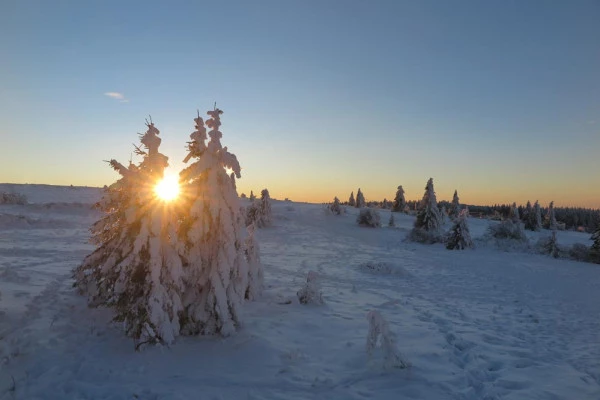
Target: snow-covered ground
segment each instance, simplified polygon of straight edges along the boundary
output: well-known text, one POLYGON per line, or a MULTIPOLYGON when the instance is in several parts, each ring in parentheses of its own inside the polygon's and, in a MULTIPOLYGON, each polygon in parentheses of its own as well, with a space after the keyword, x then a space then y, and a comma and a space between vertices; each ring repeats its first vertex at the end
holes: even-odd
MULTIPOLYGON (((12 190, 26 194, 31 204, 24 206, 0 205, 0 399, 594 399, 600 399, 600 266, 521 252, 506 252, 482 244, 474 251, 448 251, 441 245, 424 245, 402 242, 415 217, 396 214, 397 228, 365 229, 355 223, 356 209, 343 216, 326 215, 320 205, 280 202, 273 203, 274 227, 257 231, 268 289, 259 301, 246 304, 243 330, 230 338, 182 337, 170 348, 156 346, 137 353, 118 325, 111 324, 109 311, 87 308, 85 299, 72 290, 71 271, 93 247, 87 243, 89 225, 99 216, 89 206, 100 197, 100 189, 36 185, 12 186, 12 190), (412 366, 408 369, 385 369, 381 352, 368 359, 365 347, 368 328, 366 313, 377 309, 388 321, 402 355, 412 366), (325 306, 300 305, 295 297, 311 270, 320 274, 325 306)), ((558 232, 559 244, 589 243, 589 235, 573 232, 558 232)), ((469 223, 473 238, 481 238, 491 221, 470 218, 469 223)), ((532 243, 549 232, 529 233, 532 243)), ((382 211, 382 222, 387 223, 389 212, 382 211)))

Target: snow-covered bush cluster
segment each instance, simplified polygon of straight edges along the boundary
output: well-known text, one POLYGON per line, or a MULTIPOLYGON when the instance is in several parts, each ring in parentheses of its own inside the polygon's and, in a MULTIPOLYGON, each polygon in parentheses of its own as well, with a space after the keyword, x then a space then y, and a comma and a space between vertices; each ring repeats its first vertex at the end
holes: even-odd
POLYGON ((27 198, 25 195, 18 193, 12 193, 0 192, 0 204, 21 205, 26 205, 27 203, 27 198))
POLYGON ((591 261, 590 256, 590 248, 584 244, 578 243, 574 243, 568 250, 568 257, 573 260, 583 262, 587 262, 591 261))
POLYGON ((240 166, 236 157, 221 145, 220 110, 208 111, 209 118, 206 123, 198 116, 185 161, 195 161, 180 173, 181 199, 172 203, 161 202, 153 189, 163 175, 169 159, 158 151, 161 141, 158 130, 153 123, 147 124, 148 129, 141 139, 142 149, 136 147, 136 152, 143 157, 142 163, 125 166, 112 159, 109 164, 121 174, 121 179, 107 188, 104 196, 97 206, 106 215, 92 227, 93 240, 97 247, 74 272, 75 286, 89 297, 90 305, 110 307, 115 311, 115 320, 123 322, 127 333, 139 343, 172 343, 179 334, 220 334, 226 336, 234 332, 240 322, 240 309, 244 299, 257 297, 262 289, 263 274, 253 233, 247 234, 234 180, 240 177, 240 166), (208 144, 206 127, 210 128, 208 144), (233 171, 228 177, 226 169, 233 171))
POLYGON ((379 213, 376 209, 366 208, 361 208, 358 215, 356 220, 359 225, 364 226, 376 228, 377 227, 381 227, 381 217, 379 213))
POLYGON ((301 304, 307 304, 320 305, 324 304, 322 296, 320 281, 318 273, 310 270, 307 276, 307 280, 303 287, 297 292, 298 299, 301 304))
POLYGON ((272 223, 272 216, 271 199, 267 189, 263 189, 261 192, 261 198, 258 200, 252 198, 254 196, 251 192, 251 203, 246 209, 245 221, 247 226, 254 224, 259 228, 269 227, 272 223))
POLYGON ((510 220, 505 220, 498 224, 494 224, 489 226, 488 231, 490 235, 494 238, 499 239, 504 239, 517 241, 522 242, 527 242, 527 238, 522 228, 519 223, 515 223, 510 220))

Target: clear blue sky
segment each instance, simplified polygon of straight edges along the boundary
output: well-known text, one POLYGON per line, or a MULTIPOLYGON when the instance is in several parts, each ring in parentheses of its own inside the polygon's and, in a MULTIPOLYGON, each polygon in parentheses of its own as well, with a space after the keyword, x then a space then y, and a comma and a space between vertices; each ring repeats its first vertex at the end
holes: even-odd
POLYGON ((558 205, 600 206, 600 1, 241 1, 237 2, 29 1, 3 0, 0 4, 0 182, 66 184, 99 186, 114 182, 118 176, 101 161, 112 158, 126 162, 149 113, 163 136, 162 152, 171 158, 173 172, 179 171, 197 107, 204 112, 216 102, 223 111, 223 144, 238 156, 243 169, 238 188, 241 193, 268 187, 274 197, 311 201, 329 201, 336 195, 344 200, 360 186, 368 199, 392 198, 398 185, 403 184, 409 199, 421 198, 427 178, 433 177, 439 199, 449 199, 457 188, 462 201, 472 204, 555 200, 558 205), (109 97, 108 92, 122 93, 124 99, 109 97))

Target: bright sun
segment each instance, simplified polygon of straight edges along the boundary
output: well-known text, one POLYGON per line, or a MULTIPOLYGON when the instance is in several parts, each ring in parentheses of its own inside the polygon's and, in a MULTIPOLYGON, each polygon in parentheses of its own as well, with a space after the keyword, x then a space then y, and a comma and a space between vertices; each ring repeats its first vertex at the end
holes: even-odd
POLYGON ((179 185, 177 176, 165 176, 162 181, 157 184, 155 188, 155 192, 159 198, 165 201, 171 201, 175 199, 179 194, 179 185))

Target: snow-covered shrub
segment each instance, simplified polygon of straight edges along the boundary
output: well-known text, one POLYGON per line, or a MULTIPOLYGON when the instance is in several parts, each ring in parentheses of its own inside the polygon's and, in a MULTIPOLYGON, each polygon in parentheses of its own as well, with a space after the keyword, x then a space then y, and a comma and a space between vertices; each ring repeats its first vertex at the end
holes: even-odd
POLYGON ((257 298, 262 294, 264 282, 264 274, 263 267, 260 261, 259 246, 254 236, 255 234, 255 228, 254 224, 247 227, 248 235, 245 241, 244 250, 248 267, 248 284, 245 296, 246 299, 253 300, 257 298))
POLYGON ((359 187, 356 198, 356 202, 355 207, 357 208, 361 208, 366 206, 366 201, 364 195, 359 187))
POLYGON ((387 322, 378 311, 374 310, 368 312, 366 317, 369 322, 369 330, 367 335, 366 348, 367 354, 369 358, 372 358, 378 342, 380 341, 384 359, 384 367, 389 368, 407 368, 411 365, 403 359, 397 348, 395 335, 390 330, 387 322))
POLYGON ((381 218, 379 213, 376 209, 366 208, 362 208, 359 213, 356 220, 359 225, 364 226, 376 228, 377 227, 381 227, 381 218))
POLYGON ((561 251, 558 245, 557 240, 556 231, 552 231, 552 233, 548 238, 540 238, 536 245, 537 248, 540 253, 549 255, 555 258, 559 258, 561 251))
POLYGON ((406 212, 407 203, 406 202, 405 197, 405 193, 403 188, 401 184, 400 186, 397 187, 397 190, 394 201, 393 201, 391 210, 394 212, 406 212))
POLYGON ((461 250, 474 247, 470 234, 467 222, 466 213, 463 209, 456 218, 454 223, 446 239, 446 248, 450 250, 461 250))
POLYGON ((131 164, 126 167, 114 160, 109 161, 111 166, 123 177, 106 189, 103 197, 96 207, 106 214, 92 226, 92 241, 99 247, 84 259, 83 263, 74 270, 75 285, 82 293, 87 294, 91 306, 105 306, 115 310, 115 320, 123 322, 127 334, 139 343, 165 342, 170 344, 180 332, 179 313, 183 311, 182 302, 183 282, 182 259, 177 249, 176 216, 171 207, 155 198, 154 186, 162 176, 168 158, 157 151, 161 141, 158 136, 159 132, 152 122, 140 140, 146 151, 137 148, 136 153, 143 156, 143 161, 137 165, 131 164))
POLYGON ((342 207, 338 198, 336 197, 334 197, 334 201, 330 204, 329 204, 328 208, 331 213, 335 215, 341 215, 343 211, 342 207))
POLYGON ((444 242, 444 238, 442 234, 438 231, 428 231, 424 229, 418 228, 414 228, 409 231, 406 237, 407 242, 408 241, 425 244, 429 244, 440 243, 444 242))
POLYGON ((574 243, 568 250, 568 254, 569 258, 577 261, 586 262, 590 261, 590 248, 584 244, 578 243, 574 243))
POLYGON ((321 287, 319 277, 317 273, 313 271, 309 271, 307 277, 307 281, 303 287, 297 292, 298 299, 301 304, 309 304, 320 305, 324 304, 322 296, 321 287))
POLYGON ((236 178, 240 178, 241 170, 237 157, 221 145, 221 110, 216 109, 207 113, 211 117, 206 122, 206 126, 211 129, 208 135, 211 139, 206 143, 207 135, 202 118, 196 118, 196 131, 190 135, 191 139, 188 158, 192 158, 196 161, 180 173, 183 194, 185 193, 180 233, 184 243, 181 248, 187 262, 186 269, 186 289, 183 300, 182 332, 190 334, 220 334, 224 336, 232 334, 240 323, 241 305, 249 290, 250 270, 244 248, 247 233, 244 227, 244 219, 240 212, 240 203, 233 181, 226 171, 231 170, 236 178))
POLYGON ((0 204, 21 205, 26 205, 27 203, 27 198, 25 195, 18 193, 11 193, 1 192, 0 195, 0 204))

